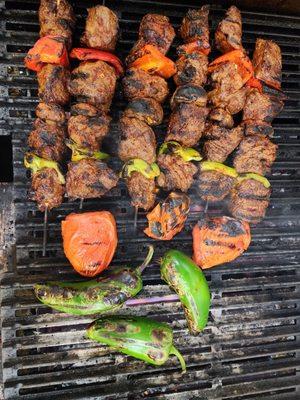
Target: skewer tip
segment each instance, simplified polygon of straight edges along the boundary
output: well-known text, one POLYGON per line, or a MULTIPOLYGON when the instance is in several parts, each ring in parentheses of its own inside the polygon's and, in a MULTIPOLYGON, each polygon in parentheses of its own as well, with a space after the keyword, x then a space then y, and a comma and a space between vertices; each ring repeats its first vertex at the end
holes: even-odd
POLYGON ((84 199, 82 198, 80 198, 79 208, 80 212, 83 208, 83 203, 84 199))

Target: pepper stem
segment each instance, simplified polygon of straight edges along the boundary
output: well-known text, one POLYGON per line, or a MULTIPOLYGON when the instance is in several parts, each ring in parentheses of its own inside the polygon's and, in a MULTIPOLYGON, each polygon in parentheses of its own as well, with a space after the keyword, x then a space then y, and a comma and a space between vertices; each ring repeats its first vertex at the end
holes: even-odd
POLYGON ((154 247, 151 245, 149 245, 148 248, 148 253, 146 257, 141 265, 137 267, 136 271, 142 273, 144 269, 148 266, 153 256, 154 252, 154 247))
POLYGON ((180 352, 177 349, 173 344, 171 348, 169 354, 174 355, 177 357, 181 365, 182 371, 182 373, 185 373, 186 371, 186 364, 184 359, 180 352))

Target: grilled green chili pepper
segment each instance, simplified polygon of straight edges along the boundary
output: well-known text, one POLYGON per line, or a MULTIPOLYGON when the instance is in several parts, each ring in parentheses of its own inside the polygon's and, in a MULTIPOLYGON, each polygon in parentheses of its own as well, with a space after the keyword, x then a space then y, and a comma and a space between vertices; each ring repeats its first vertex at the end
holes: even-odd
POLYGON ((81 315, 87 315, 111 311, 121 307, 124 302, 128 299, 135 296, 143 287, 141 275, 144 268, 148 265, 152 258, 154 250, 153 246, 149 246, 149 250, 147 256, 142 265, 133 270, 127 267, 119 269, 109 275, 92 280, 80 282, 50 282, 43 284, 36 284, 34 288, 36 297, 43 303, 54 309, 70 314, 81 315))
POLYGON ((65 180, 63 175, 60 170, 57 162, 44 159, 30 152, 25 153, 24 162, 24 166, 27 168, 31 169, 33 174, 43 169, 44 168, 50 168, 54 169, 57 173, 59 180, 61 184, 65 184, 65 180))
POLYGON ((181 157, 184 161, 188 162, 189 161, 198 161, 202 160, 202 157, 198 151, 194 149, 189 147, 185 147, 181 146, 178 142, 174 141, 167 141, 169 142, 164 142, 161 146, 159 150, 159 154, 172 153, 173 153, 181 157))
POLYGON ((208 319, 210 303, 210 291, 205 276, 200 268, 187 256, 183 253, 176 250, 169 250, 163 257, 161 260, 161 274, 162 278, 178 295, 184 309, 189 329, 192 334, 196 334, 205 328, 208 319))
POLYGON ((182 370, 185 372, 186 368, 185 362, 182 356, 173 344, 173 331, 167 324, 158 322, 144 317, 130 316, 109 316, 98 319, 91 324, 87 331, 87 336, 91 339, 103 344, 105 344, 116 350, 144 361, 157 366, 164 364, 170 355, 176 355, 180 362, 182 370))
POLYGON ((141 159, 136 158, 126 162, 123 167, 121 173, 121 177, 125 178, 129 177, 132 173, 132 172, 136 171, 140 173, 148 179, 153 179, 158 176, 160 175, 160 170, 157 164, 155 163, 149 164, 143 160, 141 159))
POLYGON ((94 152, 88 149, 78 147, 76 143, 73 140, 69 139, 67 141, 66 139, 66 144, 72 151, 71 162, 76 162, 86 158, 92 158, 98 160, 106 159, 110 157, 108 154, 103 152, 97 151, 94 152))
POLYGON ((237 171, 234 168, 230 167, 218 162, 209 161, 205 161, 201 163, 200 162, 200 167, 201 171, 211 171, 209 170, 217 171, 225 175, 227 175, 236 178, 238 175, 237 171))
POLYGON ((238 181, 239 183, 243 181, 244 180, 248 179, 252 179, 257 181, 261 183, 267 188, 269 188, 271 185, 267 178, 264 177, 258 174, 254 173, 247 173, 238 176, 238 181))

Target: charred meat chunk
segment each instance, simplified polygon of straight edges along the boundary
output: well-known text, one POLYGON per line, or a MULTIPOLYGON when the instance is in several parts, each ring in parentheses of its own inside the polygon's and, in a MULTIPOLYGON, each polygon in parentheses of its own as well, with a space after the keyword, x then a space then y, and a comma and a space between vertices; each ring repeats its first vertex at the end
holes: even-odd
POLYGON ((88 15, 86 20, 86 24, 84 33, 81 39, 81 43, 90 48, 94 48, 105 51, 114 52, 117 40, 119 24, 118 22, 118 18, 115 13, 108 8, 101 5, 96 6, 88 9, 88 15))
POLYGON ((210 46, 209 43, 209 25, 208 21, 209 7, 208 5, 204 5, 199 9, 193 9, 189 10, 183 19, 182 23, 179 30, 179 34, 185 43, 196 41, 196 40, 201 42, 201 47, 209 50, 210 46))
POLYGON ((72 96, 77 97, 77 101, 88 103, 105 111, 109 109, 115 91, 116 81, 116 76, 114 68, 102 61, 98 61, 94 62, 86 62, 80 63, 79 67, 74 69, 71 74, 71 80, 69 86, 69 90, 72 96))
POLYGON ((246 173, 251 172, 256 173, 260 175, 264 175, 270 171, 271 167, 274 162, 276 157, 277 145, 271 142, 267 137, 259 136, 247 136, 242 140, 240 144, 236 155, 234 159, 234 166, 238 173, 246 173))
POLYGON ((139 31, 139 39, 134 46, 130 52, 126 60, 127 65, 130 65, 139 55, 140 50, 147 44, 154 45, 161 53, 166 54, 170 47, 175 36, 175 32, 172 26, 169 21, 169 18, 163 15, 155 14, 146 14, 142 19, 140 24, 139 31))
POLYGON ((163 54, 167 53, 170 47, 175 36, 175 32, 174 29, 170 23, 169 18, 163 15, 155 14, 146 14, 142 19, 140 24, 139 31, 139 37, 143 39, 146 44, 152 44, 156 46, 163 54))
POLYGON ((57 172, 52 168, 44 168, 33 174, 32 179, 30 194, 31 200, 36 201, 38 206, 39 210, 43 212, 47 208, 49 211, 53 208, 58 207, 63 202, 64 188, 59 179, 57 172))
POLYGON ((149 98, 138 98, 132 100, 128 103, 127 107, 123 115, 129 118, 136 118, 144 122, 148 125, 152 126, 161 124, 163 117, 163 110, 159 102, 153 99, 149 98))
POLYGON ((39 88, 38 93, 41 100, 46 103, 54 103, 62 106, 68 103, 70 99, 70 95, 68 90, 68 86, 70 78, 70 74, 68 70, 62 66, 59 65, 45 64, 41 71, 37 73, 38 83, 39 88))
POLYGON ((230 113, 229 113, 225 110, 221 108, 214 108, 210 113, 208 117, 211 121, 219 125, 220 127, 231 128, 233 127, 234 123, 233 119, 230 113))
POLYGON ((207 160, 223 163, 239 144, 243 137, 243 129, 242 125, 236 127, 232 129, 230 129, 214 124, 208 124, 205 130, 205 138, 206 140, 203 148, 203 152, 207 160))
POLYGON ((271 191, 271 188, 267 188, 260 182, 256 180, 252 179, 246 179, 242 181, 242 182, 235 186, 231 193, 229 206, 229 210, 234 217, 251 223, 258 223, 265 215, 266 210, 269 204, 269 200, 271 191))
POLYGON ((146 178, 145 176, 135 170, 126 180, 127 187, 129 194, 131 198, 131 204, 135 207, 141 208, 144 210, 148 210, 153 207, 155 202, 156 194, 155 180, 146 178))
POLYGON ((67 0, 41 0, 39 9, 40 35, 41 37, 49 35, 57 36, 65 38, 67 43, 70 48, 71 46, 71 42, 72 32, 74 28, 75 22, 75 16, 72 7, 67 0))
POLYGON ((166 81, 162 77, 151 75, 145 71, 135 68, 130 68, 126 73, 126 74, 122 81, 123 89, 125 97, 129 100, 137 98, 150 98, 154 99, 160 103, 164 102, 164 101, 168 95, 168 86, 166 81))
POLYGON ((90 158, 86 158, 76 162, 70 162, 68 165, 68 170, 66 178, 66 188, 67 196, 72 199, 85 198, 94 198, 101 197, 118 184, 118 177, 114 171, 110 168, 104 162, 90 158))
POLYGON ((205 125, 206 116, 208 111, 206 107, 199 107, 194 104, 180 103, 173 111, 170 118, 166 140, 167 141, 176 141, 185 146, 191 147, 197 144, 201 137, 204 131, 205 125))
POLYGON ((158 185, 162 188, 168 191, 171 190, 178 189, 185 192, 190 188, 193 183, 193 176, 197 173, 198 169, 192 162, 184 161, 180 156, 173 154, 162 154, 158 156, 157 161, 161 172, 157 180, 158 185))
POLYGON ((230 192, 234 186, 235 182, 235 178, 228 175, 222 174, 221 172, 214 170, 207 171, 200 171, 199 177, 197 181, 198 193, 202 200, 206 201, 210 201, 214 202, 223 200, 230 192))
POLYGON ((259 39, 256 40, 255 50, 253 56, 253 60, 254 74, 256 78, 275 88, 280 89, 281 85, 282 60, 280 47, 274 42, 270 40, 259 39))
POLYGON ((174 81, 177 86, 188 84, 193 84, 201 86, 205 84, 207 79, 208 57, 198 52, 194 52, 183 56, 179 57, 176 62, 176 67, 177 71, 174 77, 174 81))
POLYGON ((35 119, 34 130, 30 134, 28 138, 28 145, 38 156, 48 160, 61 161, 64 155, 66 149, 65 144, 65 139, 66 135, 65 128, 61 126, 54 123, 48 123, 40 119, 35 119))
POLYGON ((244 124, 245 129, 244 130, 245 136, 258 135, 272 137, 274 133, 274 130, 271 124, 263 123, 256 123, 255 121, 251 122, 251 121, 244 124))
POLYGON ((145 161, 150 164, 155 162, 156 156, 156 140, 155 135, 151 127, 144 122, 136 118, 130 118, 123 116, 120 120, 120 141, 118 151, 119 158, 123 161, 127 161, 134 158, 139 158, 145 161))
POLYGON ((62 107, 57 104, 51 103, 47 104, 47 103, 40 102, 42 103, 39 103, 35 110, 37 118, 41 119, 41 120, 53 123, 59 125, 64 125, 66 121, 66 116, 64 111, 62 107))
POLYGON ((248 92, 248 88, 242 86, 244 85, 242 77, 239 73, 237 65, 231 62, 226 62, 228 63, 221 64, 217 69, 212 72, 211 77, 213 84, 214 89, 208 93, 208 98, 211 104, 216 108, 222 108, 226 110, 229 114, 235 114, 242 110, 244 106, 248 92))
MULTIPOLYGON (((71 115, 77 116, 75 115, 81 115, 89 117, 94 117, 98 115, 99 114, 99 110, 94 106, 90 104, 86 103, 77 103, 71 106, 71 115)), ((101 115, 101 110, 100 113, 101 115)))
POLYGON ((227 11, 225 17, 219 24, 216 31, 215 36, 215 40, 216 46, 222 53, 226 53, 238 49, 243 49, 242 44, 242 23, 241 14, 239 10, 235 6, 231 6, 227 11))
MULTIPOLYGON (((274 118, 279 114, 283 107, 283 101, 278 99, 274 96, 270 96, 266 94, 260 92, 256 89, 252 89, 248 94, 246 98, 245 106, 243 112, 243 121, 247 126, 248 124, 255 125, 260 125, 272 128, 271 127, 271 124, 274 118)), ((250 131, 246 133, 250 134, 250 131)), ((273 131, 271 128, 271 132, 273 131)))
POLYGON ((183 103, 190 104, 194 104, 199 107, 205 107, 207 103, 207 94, 203 87, 196 85, 192 84, 188 84, 183 86, 179 86, 175 91, 172 97, 171 102, 171 108, 173 109, 179 104, 183 103))
POLYGON ((88 148, 89 150, 98 151, 100 148, 103 139, 107 134, 109 130, 109 126, 111 118, 106 114, 99 114, 98 116, 92 117, 82 115, 70 116, 68 123, 68 130, 69 136, 79 147, 84 148, 88 148))

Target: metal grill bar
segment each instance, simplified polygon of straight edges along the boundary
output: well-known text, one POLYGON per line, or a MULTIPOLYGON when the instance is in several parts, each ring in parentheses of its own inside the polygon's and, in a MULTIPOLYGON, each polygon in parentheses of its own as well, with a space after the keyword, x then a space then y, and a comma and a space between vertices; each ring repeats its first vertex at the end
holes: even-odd
MULTIPOLYGON (((124 355, 110 352, 104 347, 88 341, 84 335, 89 318, 65 316, 37 303, 32 292, 32 284, 48 279, 77 279, 64 257, 61 245, 60 221, 74 209, 74 203, 66 203, 49 214, 49 242, 46 258, 41 258, 42 242, 42 214, 36 210, 34 203, 27 201, 28 182, 22 162, 26 141, 34 116, 34 109, 38 101, 36 77, 24 68, 22 61, 26 52, 38 37, 37 0, 0 1, 1 40, 0 45, 0 108, 1 112, 0 135, 12 135, 14 158, 14 210, 16 250, 2 280, 1 318, 2 330, 3 379, 5 386, 5 399, 49 400, 56 396, 60 399, 134 400, 142 398, 180 400, 184 399, 295 400, 300 398, 299 352, 300 256, 300 153, 299 149, 300 127, 300 17, 272 12, 258 12, 243 10, 243 41, 248 50, 252 52, 256 37, 274 38, 281 46, 283 54, 283 88, 289 97, 284 110, 274 124, 275 131, 274 140, 279 146, 278 156, 270 178, 273 189, 271 205, 264 221, 252 230, 253 238, 249 251, 232 263, 207 272, 213 294, 209 324, 202 335, 193 338, 188 334, 184 316, 179 303, 150 305, 121 311, 128 314, 148 315, 173 325, 176 343, 187 360, 188 370, 184 378, 180 375, 177 363, 173 358, 164 367, 154 368, 124 355)), ((199 6, 197 1, 106 0, 106 4, 117 12, 120 18, 121 32, 118 52, 123 58, 136 39, 139 21, 146 12, 167 13, 176 28, 188 7, 199 6)), ((85 201, 85 210, 106 209, 114 211, 120 234, 120 244, 114 264, 119 265, 135 259, 138 264, 148 239, 142 233, 145 222, 144 213, 139 217, 137 238, 132 242, 132 229, 128 224, 133 214, 125 186, 121 184, 106 199, 85 201)), ((145 271, 145 287, 141 297, 170 294, 169 288, 161 283, 158 267, 154 265, 145 271)), ((172 244, 190 254, 191 248, 190 229, 199 216, 199 205, 192 190, 194 205, 184 232, 177 236, 172 244)), ((79 17, 76 34, 77 39, 82 29, 86 8, 98 2, 78 0, 74 9, 79 17)), ((118 116, 125 104, 118 91, 112 111, 113 120, 112 137, 116 137, 118 116)), ((212 2, 210 21, 213 29, 225 12, 217 2, 212 2)), ((224 203, 210 206, 210 214, 219 215, 224 212, 224 203)), ((169 247, 168 243, 156 243, 157 258, 169 247)), ((163 137, 168 115, 164 123, 156 132, 159 138, 163 137)), ((113 165, 118 168, 119 160, 113 160, 113 165)))

